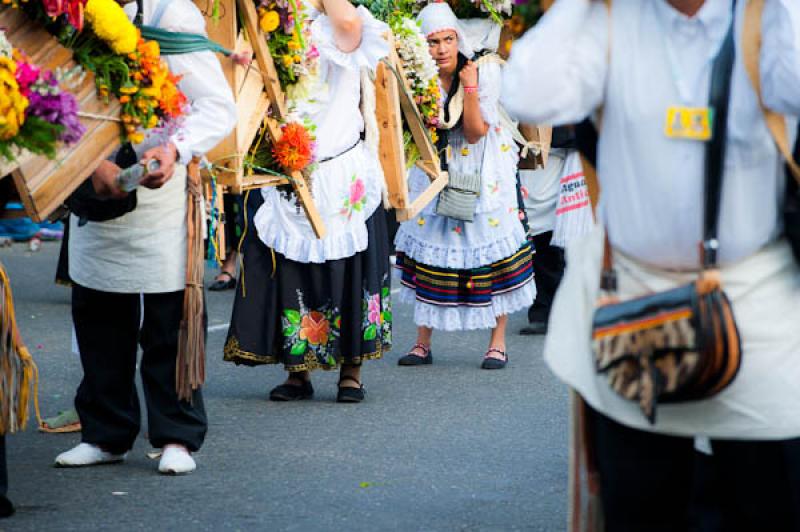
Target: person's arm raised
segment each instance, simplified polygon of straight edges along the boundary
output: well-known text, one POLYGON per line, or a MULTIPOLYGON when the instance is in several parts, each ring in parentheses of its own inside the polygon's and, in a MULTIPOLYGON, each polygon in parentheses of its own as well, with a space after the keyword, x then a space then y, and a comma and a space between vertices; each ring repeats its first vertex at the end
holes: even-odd
POLYGON ((325 13, 328 17, 334 29, 334 42, 337 48, 346 53, 352 52, 358 48, 361 42, 362 34, 362 20, 354 6, 347 0, 322 0, 325 13))
POLYGON ((602 104, 608 68, 609 38, 608 10, 604 2, 599 0, 560 0, 545 14, 538 24, 513 45, 511 55, 504 71, 501 103, 512 116, 525 123, 558 125, 578 123, 602 104))

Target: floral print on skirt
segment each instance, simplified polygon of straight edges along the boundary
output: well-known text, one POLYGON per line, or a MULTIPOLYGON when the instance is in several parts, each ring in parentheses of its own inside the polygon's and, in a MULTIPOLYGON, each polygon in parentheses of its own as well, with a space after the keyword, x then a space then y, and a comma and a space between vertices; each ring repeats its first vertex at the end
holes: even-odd
POLYGON ((287 371, 301 371, 319 369, 336 369, 341 363, 358 365, 364 360, 378 358, 390 348, 392 320, 388 237, 384 212, 379 208, 366 222, 370 242, 366 250, 347 258, 319 263, 303 263, 292 261, 268 248, 253 231, 246 233, 242 246, 243 267, 236 293, 232 317, 224 352, 224 359, 238 364, 253 365, 282 363, 287 371))

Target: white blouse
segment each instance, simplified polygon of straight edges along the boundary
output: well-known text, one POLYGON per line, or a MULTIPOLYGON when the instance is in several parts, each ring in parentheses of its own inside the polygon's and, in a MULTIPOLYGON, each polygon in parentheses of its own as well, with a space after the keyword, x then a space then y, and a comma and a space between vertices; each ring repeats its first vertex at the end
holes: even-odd
MULTIPOLYGON (((515 44, 505 73, 503 104, 509 112, 525 123, 575 124, 603 104, 603 120, 598 153, 598 172, 602 191, 600 209, 614 246, 639 260, 665 268, 686 269, 698 266, 698 245, 702 230, 703 142, 668 139, 664 133, 666 110, 670 105, 707 105, 713 56, 720 47, 730 23, 732 0, 707 0, 696 17, 685 17, 662 0, 615 0, 610 24, 605 3, 587 0, 563 0, 556 3, 536 27, 515 44), (670 68, 669 51, 681 61, 677 68, 670 68), (684 90, 679 92, 677 78, 681 78, 684 90), (609 62, 609 27, 611 55, 609 62)), ((724 264, 743 259, 775 239, 781 232, 779 210, 785 179, 782 162, 765 125, 755 94, 738 52, 734 73, 720 227, 720 259, 724 264)), ((796 117, 800 112, 800 3, 795 0, 767 0, 764 11, 761 78, 766 104, 773 110, 796 117)), ((745 1, 737 6, 736 39, 740 44, 745 1)), ((790 120, 790 131, 796 130, 796 120, 790 120)))
POLYGON ((341 52, 335 45, 333 27, 328 17, 322 14, 311 24, 312 39, 320 54, 319 75, 311 86, 306 88, 307 95, 292 102, 293 113, 311 121, 316 127, 315 161, 319 164, 310 176, 311 193, 326 229, 326 236, 320 240, 316 237, 297 199, 273 187, 261 189, 265 202, 254 216, 254 224, 261 242, 291 260, 306 263, 319 263, 348 257, 366 249, 368 242, 366 221, 381 203, 384 176, 376 153, 359 140, 365 124, 359 107, 361 100, 361 68, 374 69, 380 59, 388 55, 389 48, 384 36, 389 26, 377 20, 364 7, 358 7, 358 13, 362 20, 362 38, 359 47, 350 53, 341 52))

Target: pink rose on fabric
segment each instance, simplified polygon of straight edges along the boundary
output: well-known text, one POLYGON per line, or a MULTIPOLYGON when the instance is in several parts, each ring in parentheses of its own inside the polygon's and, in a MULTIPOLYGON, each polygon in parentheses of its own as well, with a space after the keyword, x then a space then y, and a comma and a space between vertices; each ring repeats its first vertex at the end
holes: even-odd
POLYGON ((380 323, 381 313, 381 308, 379 298, 379 294, 375 294, 370 297, 368 301, 368 319, 370 323, 374 323, 376 324, 380 323))
POLYGON ((361 179, 357 179, 351 184, 350 189, 350 204, 355 205, 361 201, 365 194, 365 185, 361 179))

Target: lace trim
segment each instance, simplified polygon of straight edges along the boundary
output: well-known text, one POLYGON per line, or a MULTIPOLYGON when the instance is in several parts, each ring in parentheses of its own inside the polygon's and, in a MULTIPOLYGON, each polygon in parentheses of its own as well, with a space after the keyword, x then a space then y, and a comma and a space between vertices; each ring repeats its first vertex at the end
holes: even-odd
POLYGON ((323 239, 316 239, 312 234, 309 238, 302 235, 289 235, 282 226, 280 220, 274 220, 273 211, 260 209, 255 221, 259 238, 267 246, 291 260, 303 263, 323 263, 330 260, 336 260, 350 257, 365 250, 368 245, 368 233, 365 221, 354 225, 346 231, 328 235, 323 239))
MULTIPOLYGON (((401 226, 395 239, 396 250, 404 252, 407 256, 421 264, 451 269, 472 269, 491 264, 510 256, 517 252, 526 239, 525 231, 521 223, 515 224, 510 234, 500 239, 479 247, 454 247, 430 243, 419 239, 401 226)), ((404 223, 415 223, 412 221, 404 223)))
POLYGON ((359 6, 356 10, 362 21, 362 38, 359 47, 353 51, 348 53, 342 51, 336 47, 334 39, 334 30, 330 20, 327 16, 323 16, 314 21, 311 26, 312 36, 322 56, 340 66, 357 72, 363 67, 374 69, 380 59, 387 56, 389 52, 388 42, 384 38, 384 34, 390 29, 386 24, 375 19, 365 7, 359 6))
POLYGON ((489 329, 496 327, 498 317, 526 309, 532 304, 536 294, 536 289, 531 277, 527 283, 511 292, 493 296, 491 306, 479 307, 443 307, 417 301, 415 291, 402 285, 398 300, 404 303, 415 304, 414 321, 417 326, 423 326, 443 331, 451 331, 489 329))

